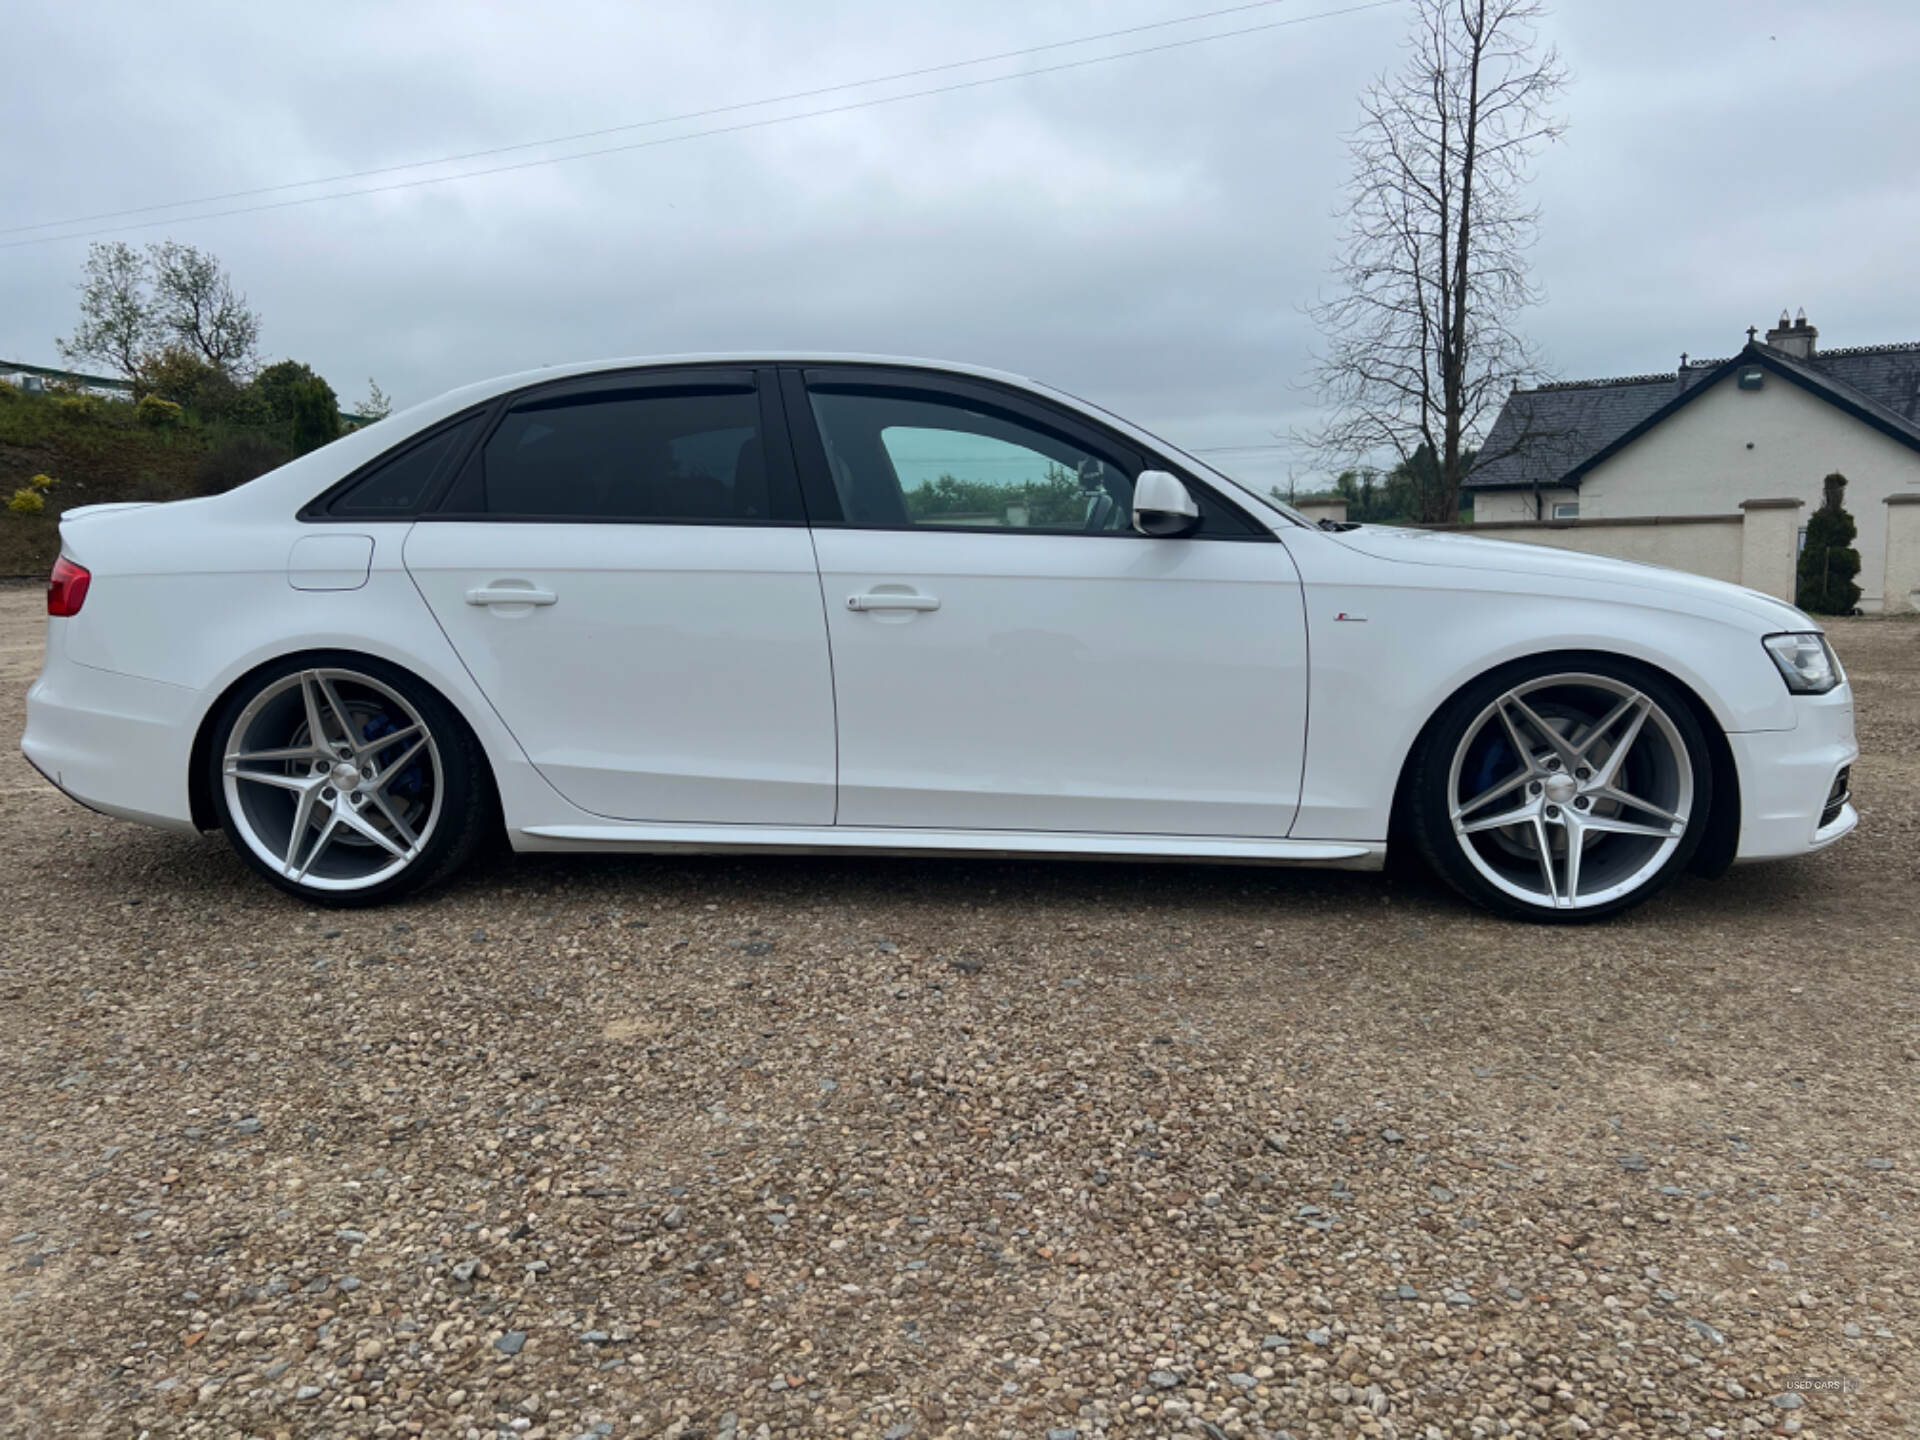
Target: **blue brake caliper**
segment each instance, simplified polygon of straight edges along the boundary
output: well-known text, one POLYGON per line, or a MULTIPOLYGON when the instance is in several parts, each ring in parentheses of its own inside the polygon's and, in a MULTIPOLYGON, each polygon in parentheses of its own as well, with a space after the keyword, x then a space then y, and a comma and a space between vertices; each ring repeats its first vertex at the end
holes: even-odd
MULTIPOLYGON (((424 787, 425 777, 420 761, 416 760, 409 764, 385 787, 389 796, 407 799, 418 799, 424 787)), ((363 740, 372 741, 394 733, 399 729, 383 711, 364 722, 362 728, 363 740)), ((392 760, 392 755, 376 753, 376 763, 384 766, 392 760)), ((404 748, 396 746, 395 751, 404 748)))
POLYGON ((1467 798, 1480 795, 1511 772, 1516 762, 1512 745, 1505 737, 1496 735, 1483 753, 1473 777, 1467 798))

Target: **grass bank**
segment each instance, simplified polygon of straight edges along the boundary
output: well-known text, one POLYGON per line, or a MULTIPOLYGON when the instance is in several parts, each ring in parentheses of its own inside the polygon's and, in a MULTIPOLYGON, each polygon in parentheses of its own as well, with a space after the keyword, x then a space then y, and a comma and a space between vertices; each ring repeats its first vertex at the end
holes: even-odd
POLYGON ((0 382, 0 506, 21 489, 40 495, 42 509, 27 513, 0 507, 0 576, 45 575, 58 552, 58 519, 66 510, 83 505, 124 501, 168 501, 225 490, 292 458, 290 449, 256 430, 205 421, 189 412, 179 412, 153 424, 131 404, 88 395, 30 394, 0 382), (35 488, 34 476, 52 476, 53 485, 35 488))

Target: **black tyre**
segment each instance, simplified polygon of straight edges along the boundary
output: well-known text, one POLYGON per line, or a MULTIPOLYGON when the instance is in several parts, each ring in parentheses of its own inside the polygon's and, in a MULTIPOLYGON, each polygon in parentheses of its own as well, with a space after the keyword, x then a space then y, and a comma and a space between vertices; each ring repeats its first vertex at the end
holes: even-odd
POLYGON ((240 856, 278 887, 309 902, 338 907, 370 906, 405 895, 443 878, 463 864, 494 825, 495 799, 485 759, 465 722, 444 700, 405 670, 370 657, 327 652, 291 658, 265 666, 234 691, 215 718, 209 749, 210 789, 219 823, 240 856))
POLYGON ((1542 922, 1585 922, 1612 916, 1650 898, 1686 866, 1704 836, 1713 801, 1713 769, 1706 736, 1691 704, 1673 683, 1643 665, 1600 654, 1522 660, 1490 673, 1449 701, 1423 735, 1413 759, 1408 794, 1411 837, 1432 869, 1466 897, 1501 915, 1542 922))

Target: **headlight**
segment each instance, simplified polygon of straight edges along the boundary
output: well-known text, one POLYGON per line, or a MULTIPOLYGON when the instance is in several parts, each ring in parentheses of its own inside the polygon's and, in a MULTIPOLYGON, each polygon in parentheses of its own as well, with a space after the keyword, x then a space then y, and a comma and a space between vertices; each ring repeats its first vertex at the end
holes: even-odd
POLYGON ((1843 678, 1837 658, 1823 634, 1811 632, 1778 634, 1763 638, 1763 644, 1780 671, 1790 692, 1811 695, 1824 694, 1837 687, 1843 678))

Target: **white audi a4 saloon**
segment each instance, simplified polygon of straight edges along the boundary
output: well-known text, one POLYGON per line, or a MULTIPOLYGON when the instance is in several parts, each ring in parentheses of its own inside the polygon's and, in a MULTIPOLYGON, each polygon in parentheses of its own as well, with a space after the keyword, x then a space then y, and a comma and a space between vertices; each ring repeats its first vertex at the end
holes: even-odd
POLYGON ((1468 898, 1509 917, 1598 919, 1644 900, 1681 871, 1810 853, 1851 830, 1852 695, 1824 634, 1803 612, 1756 592, 1658 568, 1454 534, 1311 522, 1098 407, 1017 376, 927 361, 762 354, 613 362, 546 369, 464 388, 362 429, 235 490, 174 504, 84 506, 63 517, 43 672, 30 690, 23 753, 56 787, 97 812, 184 831, 223 830, 242 858, 273 884, 318 904, 372 905, 445 877, 501 827, 516 850, 916 853, 1155 858, 1375 868, 1404 843, 1468 898))

